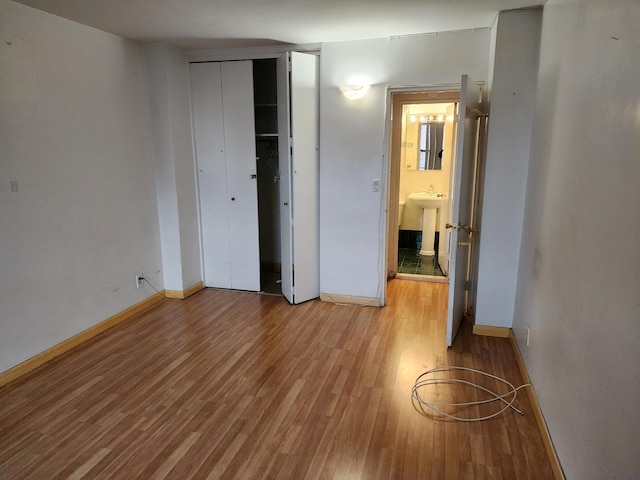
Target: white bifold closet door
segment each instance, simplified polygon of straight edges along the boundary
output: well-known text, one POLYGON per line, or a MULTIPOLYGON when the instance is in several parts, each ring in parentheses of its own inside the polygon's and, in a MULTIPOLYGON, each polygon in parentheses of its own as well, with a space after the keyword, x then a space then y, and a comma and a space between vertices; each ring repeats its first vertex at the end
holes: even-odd
POLYGON ((278 58, 278 117, 280 184, 281 253, 282 294, 294 305, 320 296, 319 275, 319 158, 318 145, 319 133, 318 56, 295 52, 291 52, 278 58))
POLYGON ((253 86, 253 70, 252 61, 191 63, 193 117, 199 188, 204 278, 204 286, 254 291, 260 291, 260 265, 254 113, 253 86))

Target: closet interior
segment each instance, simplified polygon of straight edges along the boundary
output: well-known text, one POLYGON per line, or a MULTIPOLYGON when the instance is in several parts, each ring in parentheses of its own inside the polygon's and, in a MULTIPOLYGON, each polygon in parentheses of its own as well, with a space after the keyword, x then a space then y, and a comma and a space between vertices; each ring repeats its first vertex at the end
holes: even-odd
POLYGON ((276 59, 253 59, 253 80, 256 156, 260 258, 260 281, 261 291, 268 293, 280 293, 280 274, 281 270, 280 241, 279 177, 278 120, 277 75, 276 59))

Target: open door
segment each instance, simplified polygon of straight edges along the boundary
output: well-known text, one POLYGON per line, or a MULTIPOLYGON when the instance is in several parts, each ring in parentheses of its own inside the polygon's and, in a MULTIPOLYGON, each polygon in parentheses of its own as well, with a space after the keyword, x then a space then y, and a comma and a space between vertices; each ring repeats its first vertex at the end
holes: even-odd
POLYGON ((282 293, 290 303, 295 304, 319 297, 319 172, 318 149, 318 59, 315 55, 291 52, 278 58, 278 116, 280 180, 281 254, 281 277, 282 293))
POLYGON ((478 148, 478 124, 481 114, 481 89, 466 75, 462 75, 459 107, 457 115, 457 129, 454 180, 452 196, 453 200, 451 223, 446 225, 451 232, 450 238, 449 291, 446 336, 447 346, 451 346, 464 315, 468 313, 468 291, 472 242, 474 234, 473 215, 474 190, 478 148))

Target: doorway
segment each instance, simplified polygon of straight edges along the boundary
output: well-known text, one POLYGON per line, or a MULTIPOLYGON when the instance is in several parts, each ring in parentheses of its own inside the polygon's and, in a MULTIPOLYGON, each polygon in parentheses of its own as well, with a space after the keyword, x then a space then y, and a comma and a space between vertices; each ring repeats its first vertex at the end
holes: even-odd
MULTIPOLYGON (((452 103, 456 105, 453 137, 455 146, 451 162, 450 196, 446 204, 449 210, 445 218, 451 219, 446 223, 447 264, 449 289, 447 309, 446 344, 451 346, 463 317, 473 318, 477 272, 477 243, 480 231, 479 201, 482 191, 484 136, 487 116, 483 99, 483 85, 476 83, 467 75, 462 75, 459 91, 414 91, 390 92, 390 145, 387 218, 387 266, 388 277, 393 278, 397 276, 397 252, 400 182, 400 152, 402 137, 402 112, 405 105, 425 103, 452 103)), ((426 226, 427 209, 434 210, 433 193, 425 192, 414 192, 414 197, 425 210, 423 219, 426 226)), ((441 200, 436 206, 443 205, 441 200)), ((427 231, 423 225, 423 234, 427 231)))
POLYGON ((448 277, 448 234, 444 227, 450 215, 455 152, 455 120, 460 93, 456 90, 440 91, 411 91, 391 92, 391 128, 389 176, 387 262, 387 277, 446 282, 448 277))
POLYGON ((253 82, 255 130, 259 241, 260 267, 260 292, 268 294, 281 295, 281 268, 279 186, 280 177, 279 170, 278 119, 277 77, 276 58, 253 60, 253 82))

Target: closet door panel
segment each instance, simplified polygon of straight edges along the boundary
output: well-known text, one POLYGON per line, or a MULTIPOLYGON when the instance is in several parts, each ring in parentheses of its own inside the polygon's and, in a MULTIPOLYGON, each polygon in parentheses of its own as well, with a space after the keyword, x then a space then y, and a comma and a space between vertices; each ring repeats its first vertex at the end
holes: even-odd
POLYGON ((229 221, 231 289, 260 291, 260 263, 255 138, 253 87, 253 69, 251 61, 239 61, 221 63, 223 102, 224 128, 224 137, 226 156, 227 198, 229 221))
POLYGON ((200 206, 204 277, 204 285, 210 287, 231 288, 231 265, 228 228, 229 216, 226 171, 224 128, 222 112, 223 108, 221 63, 197 63, 191 65, 192 96, 195 144, 196 151, 200 206))
POLYGON ((300 303, 320 296, 319 231, 319 155, 318 151, 319 131, 319 103, 318 56, 292 51, 290 94, 291 100, 291 128, 293 140, 293 147, 291 181, 293 208, 293 263, 295 271, 303 275, 294 275, 295 303, 300 303))
POLYGON ((278 58, 278 98, 280 170, 280 180, 282 292, 289 302, 297 304, 320 296, 319 275, 319 173, 318 150, 318 58, 314 55, 292 52, 278 58))
POLYGON ((205 286, 258 291, 260 287, 260 280, 257 190, 255 154, 252 61, 236 62, 217 62, 191 64, 194 135, 197 156, 203 255, 204 280, 205 286))
POLYGON ((290 56, 288 53, 277 58, 278 89, 277 93, 278 103, 278 139, 279 161, 279 192, 281 255, 281 292, 290 303, 294 304, 293 263, 292 213, 291 180, 291 149, 290 145, 291 135, 289 86, 290 80, 290 56))

